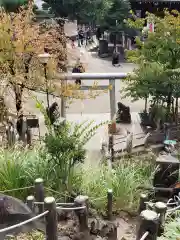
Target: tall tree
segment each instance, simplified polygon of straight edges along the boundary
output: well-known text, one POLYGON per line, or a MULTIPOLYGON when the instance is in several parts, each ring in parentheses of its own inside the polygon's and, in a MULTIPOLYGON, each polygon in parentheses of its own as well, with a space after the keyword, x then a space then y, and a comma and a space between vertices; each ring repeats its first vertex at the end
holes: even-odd
POLYGON ((63 17, 68 18, 73 20, 75 19, 79 21, 80 22, 88 23, 89 22, 96 22, 103 18, 109 8, 110 8, 111 4, 111 0, 75 0, 77 1, 71 0, 53 0, 55 1, 48 0, 44 0, 43 9, 49 11, 53 13, 58 17, 63 17))
POLYGON ((28 0, 0 0, 0 6, 1 6, 7 11, 12 12, 16 12, 19 8, 19 7, 28 3, 28 0))
MULTIPOLYGON (((56 73, 60 73, 65 72, 67 65, 67 52, 66 39, 63 28, 60 24, 43 22, 40 24, 33 21, 35 15, 33 9, 33 4, 31 1, 27 7, 21 7, 17 13, 8 13, 2 7, 0 10, 0 78, 0 90, 5 89, 12 89, 14 92, 17 114, 23 110, 23 96, 25 89, 38 92, 40 91, 45 93, 48 87, 48 92, 60 97, 77 98, 86 98, 86 96, 92 98, 100 94, 98 90, 93 92, 91 91, 86 95, 81 91, 76 91, 81 87, 71 83, 63 85, 61 79, 64 76, 56 73), (47 51, 50 55, 50 58, 46 66, 40 62, 39 55, 47 51)), ((1 92, 4 98, 7 95, 5 90, 1 92)), ((93 86, 93 90, 98 87, 93 86)))
MULTIPOLYGON (((50 53, 52 57, 47 66, 47 75, 50 76, 50 72, 57 71, 64 71, 64 66, 66 62, 66 39, 59 25, 51 27, 41 26, 33 21, 34 15, 32 2, 27 9, 26 7, 20 9, 17 13, 8 13, 1 9, 0 14, 0 36, 1 34, 0 43, 0 77, 6 81, 8 87, 10 86, 15 95, 16 109, 18 114, 22 109, 22 97, 25 89, 36 90, 41 90, 45 92, 46 80, 44 76, 44 69, 39 60, 38 55, 44 52, 45 48, 50 53)), ((61 87, 51 84, 49 79, 49 88, 54 89, 58 89, 61 87)))
POLYGON ((104 25, 104 27, 112 32, 116 32, 121 31, 124 27, 124 19, 128 17, 129 12, 130 8, 130 4, 128 0, 112 0, 110 8, 109 8, 104 17, 104 19, 102 19, 102 25, 104 25))
POLYGON ((147 17, 143 19, 136 18, 134 17, 135 20, 128 20, 129 26, 138 29, 140 29, 143 35, 146 35, 146 39, 143 43, 138 37, 137 40, 137 45, 139 45, 139 48, 128 52, 129 56, 129 59, 133 61, 138 64, 138 67, 128 79, 128 85, 127 90, 131 95, 131 91, 137 95, 140 99, 144 95, 153 97, 157 105, 159 103, 162 105, 166 103, 167 116, 170 114, 173 107, 173 100, 176 99, 176 113, 178 108, 178 99, 180 96, 180 32, 179 24, 180 22, 180 13, 177 11, 164 11, 164 18, 160 18, 152 14, 147 14, 147 17), (146 28, 144 28, 144 25, 147 21, 155 24, 155 31, 151 32, 146 28))

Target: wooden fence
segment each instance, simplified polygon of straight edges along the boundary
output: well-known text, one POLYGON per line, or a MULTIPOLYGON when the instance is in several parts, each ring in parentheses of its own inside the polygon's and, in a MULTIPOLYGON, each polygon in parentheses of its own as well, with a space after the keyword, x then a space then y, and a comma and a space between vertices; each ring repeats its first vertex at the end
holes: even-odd
POLYGON ((145 150, 148 146, 149 147, 153 149, 156 148, 163 147, 163 143, 167 136, 168 134, 168 139, 175 140, 180 140, 180 125, 177 126, 169 127, 168 132, 164 131, 155 131, 147 133, 146 135, 142 133, 132 134, 132 137, 126 136, 122 136, 118 138, 114 136, 116 135, 110 134, 109 137, 109 141, 107 149, 105 149, 107 147, 102 146, 103 150, 107 153, 108 152, 110 153, 110 157, 113 161, 116 154, 121 154, 117 156, 119 156, 123 153, 127 154, 140 152, 145 150), (142 142, 139 144, 133 145, 133 140, 138 140, 142 138, 142 142), (122 144, 123 142, 124 148, 119 148, 118 150, 118 144, 122 144))
MULTIPOLYGON (((89 200, 88 196, 84 196, 80 195, 75 198, 73 203, 57 203, 54 197, 45 197, 45 188, 43 184, 43 179, 39 178, 35 180, 35 184, 33 188, 33 186, 22 188, 3 191, 0 191, 0 193, 6 193, 26 189, 34 188, 34 195, 27 196, 26 202, 27 206, 31 209, 34 214, 35 212, 35 207, 38 207, 37 215, 27 220, 9 227, 0 230, 0 236, 2 232, 3 233, 8 233, 13 230, 34 221, 45 217, 46 231, 46 240, 58 240, 58 231, 57 227, 58 223, 57 215, 59 210, 68 211, 74 211, 79 221, 79 231, 84 233, 88 239, 90 234, 88 224, 88 218, 89 200)), ((110 188, 107 192, 107 196, 104 196, 104 198, 107 198, 107 219, 111 222, 113 215, 112 209, 113 193, 110 188)))
MULTIPOLYGON (((58 240, 58 222, 57 218, 58 210, 74 211, 79 221, 79 231, 84 233, 85 238, 89 240, 90 234, 88 223, 89 200, 88 196, 78 196, 75 198, 73 203, 56 203, 55 198, 53 197, 45 197, 45 189, 43 184, 43 180, 40 178, 35 180, 35 184, 34 188, 35 192, 35 196, 28 196, 26 202, 28 207, 34 212, 34 206, 38 205, 38 215, 35 216, 27 220, 22 222, 6 228, 0 229, 0 233, 7 233, 12 230, 34 221, 41 218, 45 217, 46 231, 46 240, 58 240)), ((140 215, 139 220, 137 224, 137 231, 136 240, 156 240, 158 236, 161 236, 164 230, 164 225, 167 214, 171 213, 176 210, 180 209, 180 201, 174 202, 176 206, 175 208, 168 209, 169 205, 172 205, 172 203, 157 202, 153 204, 148 201, 148 196, 145 194, 141 194, 138 212, 140 215)), ((112 208, 113 202, 113 191, 108 189, 107 194, 107 218, 109 221, 113 221, 113 212, 112 208)), ((12 190, 7 190, 6 192, 16 191, 20 189, 14 189, 12 190)), ((33 188, 31 186, 25 188, 33 188)), ((117 240, 117 232, 115 238, 117 240)))

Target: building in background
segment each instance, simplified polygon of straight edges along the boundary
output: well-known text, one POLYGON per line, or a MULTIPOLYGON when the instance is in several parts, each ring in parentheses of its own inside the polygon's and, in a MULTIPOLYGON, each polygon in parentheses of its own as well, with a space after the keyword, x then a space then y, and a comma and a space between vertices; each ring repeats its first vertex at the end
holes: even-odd
POLYGON ((167 8, 167 9, 171 10, 175 9, 179 11, 180 11, 180 0, 144 0, 130 0, 132 10, 135 12, 138 17, 145 17, 146 13, 146 12, 150 12, 155 14, 159 16, 163 16, 163 9, 167 8))

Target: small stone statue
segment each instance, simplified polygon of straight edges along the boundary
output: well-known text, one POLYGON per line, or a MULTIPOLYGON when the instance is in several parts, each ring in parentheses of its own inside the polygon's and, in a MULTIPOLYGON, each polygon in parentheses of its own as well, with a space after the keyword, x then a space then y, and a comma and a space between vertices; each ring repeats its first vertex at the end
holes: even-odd
POLYGON ((131 119, 130 108, 126 106, 120 102, 118 102, 118 110, 116 120, 117 123, 123 122, 121 123, 131 123, 131 119))
POLYGON ((115 66, 120 66, 119 61, 119 53, 118 52, 114 52, 113 54, 112 61, 112 65, 115 66))
POLYGON ((51 124, 54 124, 59 117, 60 115, 58 106, 57 102, 54 102, 50 107, 48 112, 48 109, 46 109, 47 113, 48 116, 51 124))

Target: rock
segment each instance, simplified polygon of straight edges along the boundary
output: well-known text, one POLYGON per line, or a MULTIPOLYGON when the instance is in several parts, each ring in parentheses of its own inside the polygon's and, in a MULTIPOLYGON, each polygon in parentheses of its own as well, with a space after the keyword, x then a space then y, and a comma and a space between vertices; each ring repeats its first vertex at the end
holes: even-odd
POLYGON ((58 231, 60 232, 60 236, 69 236, 67 237, 72 238, 78 231, 78 225, 72 220, 68 220, 70 221, 67 221, 63 223, 59 223, 58 226, 58 231))
POLYGON ((108 238, 102 238, 101 236, 97 236, 92 240, 106 240, 108 238))
POLYGON ((80 232, 76 233, 73 237, 72 240, 87 240, 87 235, 86 234, 82 232, 80 232))
POLYGON ((91 208, 89 208, 89 217, 97 217, 98 215, 97 211, 95 209, 91 208))
POLYGON ((123 122, 124 123, 131 123, 131 119, 130 108, 127 106, 126 106, 120 102, 118 102, 118 109, 116 118, 116 122, 119 123, 123 122))
POLYGON ((9 235, 11 234, 5 236, 5 240, 11 240, 15 238, 15 236, 13 235, 9 235))
POLYGON ((58 221, 66 221, 68 218, 68 212, 60 209, 58 209, 57 212, 58 221))
POLYGON ((103 238, 106 237, 109 239, 116 239, 115 236, 117 236, 117 228, 115 224, 111 222, 107 222, 101 219, 89 219, 89 223, 90 233, 94 235, 97 235, 103 238))
MULTIPOLYGON (((0 218, 1 220, 0 225, 0 229, 7 228, 5 227, 11 226, 29 219, 35 216, 32 211, 28 208, 26 204, 25 204, 20 200, 16 198, 7 195, 1 194, 0 195, 0 218)), ((21 232, 23 233, 28 232, 33 230, 31 229, 38 229, 42 231, 46 230, 44 225, 40 220, 36 220, 23 226, 7 232, 5 234, 0 234, 0 239, 4 239, 4 235, 8 235, 12 233, 16 235, 17 234, 21 232)))
POLYGON ((59 235, 58 240, 71 240, 71 238, 67 236, 60 236, 59 235))

